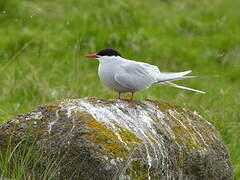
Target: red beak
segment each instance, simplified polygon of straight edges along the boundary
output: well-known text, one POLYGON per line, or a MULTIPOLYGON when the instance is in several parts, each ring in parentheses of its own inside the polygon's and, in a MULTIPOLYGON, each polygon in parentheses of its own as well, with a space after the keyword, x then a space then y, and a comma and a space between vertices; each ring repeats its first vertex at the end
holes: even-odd
POLYGON ((96 54, 89 54, 91 55, 86 55, 83 57, 88 58, 98 58, 100 57, 96 54))

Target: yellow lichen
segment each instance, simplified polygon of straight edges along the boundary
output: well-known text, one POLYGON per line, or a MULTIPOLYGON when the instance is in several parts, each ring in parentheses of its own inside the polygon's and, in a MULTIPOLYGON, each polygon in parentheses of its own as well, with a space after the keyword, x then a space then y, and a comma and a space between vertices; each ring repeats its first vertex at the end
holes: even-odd
POLYGON ((52 103, 47 105, 49 110, 47 111, 51 112, 55 112, 59 109, 61 108, 57 106, 59 105, 55 103, 52 103))
POLYGON ((103 148, 103 153, 107 154, 115 158, 118 157, 125 159, 127 158, 127 154, 130 150, 130 149, 134 147, 136 143, 141 142, 141 140, 136 137, 131 133, 128 131, 124 129, 119 127, 120 130, 119 133, 121 140, 119 138, 114 132, 101 123, 96 120, 91 116, 83 113, 81 116, 84 116, 84 119, 87 125, 90 132, 85 135, 85 138, 90 141, 89 142, 99 145, 103 148))
POLYGON ((133 179, 144 180, 148 178, 147 175, 148 177, 148 167, 146 166, 141 165, 140 163, 136 161, 132 161, 131 163, 132 167, 131 171, 126 173, 130 174, 133 179))
POLYGON ((200 150, 205 148, 205 144, 204 147, 201 142, 201 140, 199 136, 195 131, 192 126, 186 119, 185 117, 180 115, 181 114, 175 114, 174 117, 171 118, 171 116, 170 116, 171 120, 175 122, 176 125, 172 127, 173 132, 174 130, 174 135, 176 138, 175 140, 178 145, 183 146, 184 146, 189 149, 200 150), (180 121, 183 123, 181 125, 180 121), (184 123, 184 128, 183 125, 184 123))

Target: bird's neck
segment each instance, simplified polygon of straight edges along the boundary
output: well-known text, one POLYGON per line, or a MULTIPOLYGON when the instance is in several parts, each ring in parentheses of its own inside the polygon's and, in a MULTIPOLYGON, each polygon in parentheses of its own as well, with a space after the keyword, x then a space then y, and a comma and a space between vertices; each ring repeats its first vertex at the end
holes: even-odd
POLYGON ((105 56, 103 57, 102 57, 98 59, 100 64, 106 64, 113 63, 121 61, 122 58, 119 56, 105 56))

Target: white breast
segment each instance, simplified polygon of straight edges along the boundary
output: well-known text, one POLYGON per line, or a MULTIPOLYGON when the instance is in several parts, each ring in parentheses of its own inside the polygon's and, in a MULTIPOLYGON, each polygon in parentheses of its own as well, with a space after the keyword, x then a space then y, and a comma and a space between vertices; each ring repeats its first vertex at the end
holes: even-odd
POLYGON ((101 81, 103 83, 109 88, 117 92, 125 93, 127 92, 131 92, 131 90, 126 88, 115 81, 114 76, 118 70, 118 66, 116 62, 107 62, 109 63, 100 62, 98 69, 98 74, 101 81))

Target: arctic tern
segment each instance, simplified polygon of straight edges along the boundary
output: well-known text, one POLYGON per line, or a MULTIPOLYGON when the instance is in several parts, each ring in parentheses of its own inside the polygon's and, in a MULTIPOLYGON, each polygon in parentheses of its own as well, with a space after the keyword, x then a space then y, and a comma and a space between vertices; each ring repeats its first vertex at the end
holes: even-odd
POLYGON ((121 99, 121 93, 131 93, 131 98, 127 99, 123 99, 131 102, 133 99, 133 94, 138 91, 141 91, 148 88, 153 85, 166 85, 175 87, 200 93, 205 93, 205 92, 198 90, 178 85, 171 82, 172 81, 180 80, 185 79, 197 78, 201 76, 184 76, 192 72, 190 70, 182 72, 175 72, 171 73, 167 72, 160 72, 157 66, 151 65, 143 62, 139 62, 123 58, 118 51, 108 48, 110 49, 104 49, 95 54, 87 55, 83 57, 90 58, 95 58, 99 61, 98 74, 100 79, 106 86, 115 91, 119 93, 117 98, 121 99))

